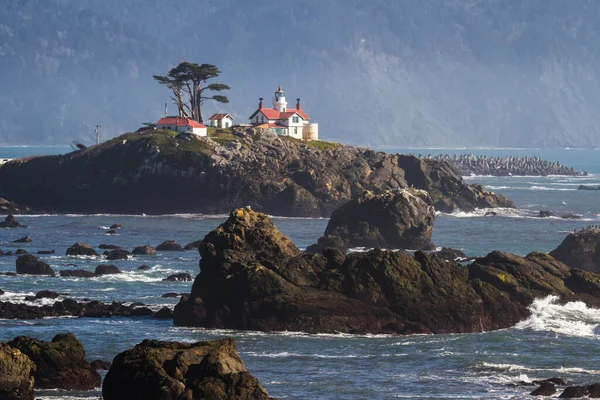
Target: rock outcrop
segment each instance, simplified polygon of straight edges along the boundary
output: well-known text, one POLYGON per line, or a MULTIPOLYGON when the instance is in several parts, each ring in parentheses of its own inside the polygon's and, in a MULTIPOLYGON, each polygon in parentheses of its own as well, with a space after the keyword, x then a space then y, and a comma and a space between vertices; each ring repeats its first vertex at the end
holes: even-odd
POLYGON ((101 378, 94 368, 85 360, 85 349, 76 336, 71 333, 56 335, 51 342, 46 342, 36 339, 23 336, 17 337, 7 344, 13 348, 17 349, 29 357, 36 367, 34 375, 36 388, 51 389, 80 390, 89 390, 100 386, 101 378))
POLYGON ((6 344, 0 342, 0 399, 7 400, 34 400, 34 379, 33 375, 36 368, 34 364, 29 357, 17 349, 13 348, 6 344))
POLYGON ((5 219, 4 221, 0 222, 0 228, 10 228, 25 227, 25 226, 18 222, 15 217, 11 214, 9 214, 5 219))
POLYGON ((356 198, 346 203, 336 210, 332 214, 324 234, 326 236, 339 236, 344 242, 344 247, 388 248, 393 249, 420 249, 430 246, 435 213, 429 194, 425 190, 411 189, 402 189, 398 191, 389 191, 379 195, 375 195, 370 192, 365 192, 356 198))
POLYGON ((573 268, 589 271, 600 272, 600 227, 595 226, 591 226, 585 229, 569 234, 558 247, 550 252, 554 258, 573 268))
POLYGON ((417 333, 477 332, 508 327, 529 316, 528 307, 535 298, 557 295, 564 300, 581 300, 592 306, 600 306, 600 275, 569 268, 545 253, 532 253, 524 257, 495 251, 467 266, 419 251, 412 256, 403 252, 376 250, 363 253, 345 254, 338 249, 328 248, 317 254, 303 253, 277 229, 266 215, 244 208, 233 211, 227 221, 206 235, 200 246, 200 274, 196 277, 190 296, 183 296, 175 309, 174 321, 178 325, 270 331, 275 330, 295 330, 313 332, 388 333, 406 334, 417 333))
POLYGON ((151 340, 145 340, 131 349, 117 355, 104 380, 102 387, 103 400, 143 400, 188 399, 223 400, 229 399, 246 400, 270 400, 268 394, 255 377, 248 372, 235 347, 234 339, 222 339, 213 341, 193 343, 166 342, 151 340))
POLYGON ((128 251, 123 249, 112 249, 114 250, 107 251, 103 253, 107 260, 126 260, 132 254, 128 251))
POLYGON ((466 184, 460 175, 446 162, 429 159, 423 160, 413 156, 392 154, 331 143, 306 143, 287 138, 263 134, 245 135, 238 146, 225 146, 209 138, 180 138, 163 131, 147 133, 128 133, 87 149, 62 155, 14 160, 3 165, 0 171, 0 188, 10 199, 50 211, 61 212, 173 213, 177 212, 226 213, 235 208, 248 205, 270 214, 292 216, 328 217, 332 211, 367 189, 377 194, 390 190, 412 187, 428 191, 437 210, 448 212, 458 208, 467 211, 480 207, 513 207, 511 202, 478 186, 466 184))

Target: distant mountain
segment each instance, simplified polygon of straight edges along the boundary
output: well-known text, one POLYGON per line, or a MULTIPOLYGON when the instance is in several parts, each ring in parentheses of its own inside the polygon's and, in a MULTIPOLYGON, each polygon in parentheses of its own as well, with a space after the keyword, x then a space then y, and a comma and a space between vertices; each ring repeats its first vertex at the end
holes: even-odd
POLYGON ((168 91, 153 81, 152 74, 163 74, 182 60, 215 64, 224 72, 219 80, 232 86, 227 105, 207 105, 205 114, 224 110, 243 123, 256 108, 258 96, 269 99, 281 83, 291 103, 300 96, 304 108, 319 125, 322 139, 372 146, 404 147, 409 146, 600 147, 600 69, 596 66, 600 55, 600 3, 592 0, 409 0, 405 1, 387 0, 262 0, 254 2, 239 0, 181 0, 170 2, 154 0, 18 0, 0 6, 0 143, 63 144, 76 139, 91 143, 94 124, 101 124, 103 137, 114 136, 161 117, 168 91))

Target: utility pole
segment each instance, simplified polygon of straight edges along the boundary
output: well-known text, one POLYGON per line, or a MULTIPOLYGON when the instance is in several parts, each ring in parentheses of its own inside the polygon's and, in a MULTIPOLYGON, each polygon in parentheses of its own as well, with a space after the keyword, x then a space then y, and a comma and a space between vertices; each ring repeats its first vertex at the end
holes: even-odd
POLYGON ((95 131, 96 145, 100 144, 99 143, 99 128, 101 128, 101 125, 94 125, 95 127, 95 131))

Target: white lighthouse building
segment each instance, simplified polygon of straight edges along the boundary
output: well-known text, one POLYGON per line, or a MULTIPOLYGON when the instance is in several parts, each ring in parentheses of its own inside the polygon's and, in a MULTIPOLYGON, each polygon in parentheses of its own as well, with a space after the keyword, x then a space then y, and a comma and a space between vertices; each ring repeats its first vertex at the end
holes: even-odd
POLYGON ((259 104, 258 108, 250 117, 251 124, 258 128, 270 129, 282 136, 289 136, 297 139, 308 140, 318 140, 318 123, 310 123, 310 117, 302 110, 300 100, 301 99, 297 99, 296 108, 288 108, 285 93, 280 86, 274 94, 273 101, 273 108, 267 108, 263 106, 263 98, 259 98, 259 104))

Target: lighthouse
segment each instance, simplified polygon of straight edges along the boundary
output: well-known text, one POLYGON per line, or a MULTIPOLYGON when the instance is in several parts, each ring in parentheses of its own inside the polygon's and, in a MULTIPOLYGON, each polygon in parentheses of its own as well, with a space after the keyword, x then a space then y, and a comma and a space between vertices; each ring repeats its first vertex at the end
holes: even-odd
POLYGON ((286 112, 287 110, 287 102, 285 96, 285 94, 282 89, 280 85, 277 91, 275 92, 273 101, 274 107, 277 111, 282 112, 286 112))

